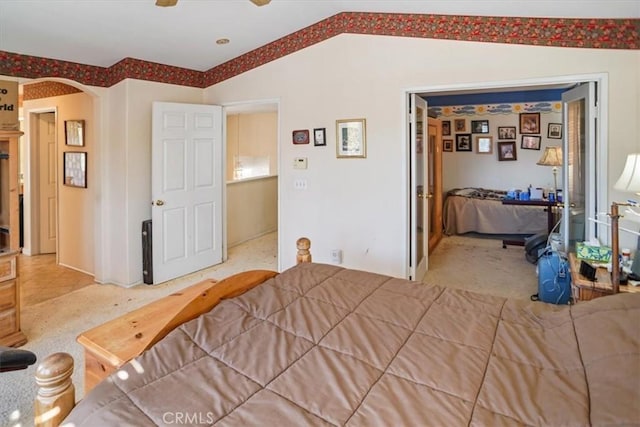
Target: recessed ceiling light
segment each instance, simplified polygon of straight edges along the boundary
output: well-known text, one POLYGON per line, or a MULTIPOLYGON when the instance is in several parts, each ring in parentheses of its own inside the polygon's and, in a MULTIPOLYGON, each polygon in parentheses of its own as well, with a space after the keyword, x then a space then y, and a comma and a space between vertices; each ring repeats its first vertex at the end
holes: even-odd
POLYGON ((231 41, 230 40, 226 38, 223 38, 216 40, 216 44, 221 45, 227 44, 231 41))

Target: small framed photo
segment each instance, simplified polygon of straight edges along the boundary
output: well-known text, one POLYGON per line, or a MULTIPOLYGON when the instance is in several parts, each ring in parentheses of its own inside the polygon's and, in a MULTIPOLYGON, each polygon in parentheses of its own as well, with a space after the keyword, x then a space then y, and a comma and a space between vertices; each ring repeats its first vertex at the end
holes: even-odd
POLYGON ((498 127, 498 139, 505 140, 503 139, 511 140, 515 140, 516 138, 516 127, 514 126, 512 127, 498 127))
POLYGON ((315 128, 313 132, 314 138, 314 146, 326 146, 326 129, 324 128, 315 128))
POLYGON ((297 145, 300 144, 309 144, 309 130, 294 130, 292 133, 292 142, 297 145))
POLYGON ((489 121, 487 120, 473 120, 472 119, 471 124, 472 133, 479 134, 484 134, 489 133, 489 121))
POLYGON ((85 120, 67 120, 64 122, 65 126, 65 144, 69 146, 77 146, 81 147, 84 146, 85 124, 85 120))
POLYGON ((540 113, 520 113, 519 117, 520 119, 520 134, 540 134, 540 113))
POLYGON ((445 120, 447 121, 442 121, 442 135, 445 136, 450 136, 451 134, 451 121, 449 120, 445 120))
POLYGON ((345 119, 345 120, 336 120, 336 142, 337 158, 366 158, 366 119, 345 119))
POLYGON ((548 126, 548 133, 547 137, 551 139, 562 139, 562 124, 560 123, 549 123, 548 126))
POLYGON ((516 143, 515 141, 503 141, 497 143, 498 147, 498 161, 513 161, 517 160, 516 143))
POLYGON ((465 132, 467 131, 466 126, 466 120, 464 119, 455 119, 454 121, 455 131, 458 132, 465 132))
POLYGON ((476 136, 476 152, 479 154, 490 154, 493 152, 492 147, 493 147, 492 142, 492 137, 490 136, 476 136))
POLYGON ((472 149, 471 134, 457 134, 456 137, 456 151, 472 152, 472 149))
POLYGON ((524 149, 540 150, 541 136, 537 135, 538 136, 528 135, 522 135, 521 148, 524 149))
POLYGON ((63 183, 67 186, 87 188, 87 152, 64 152, 64 172, 63 183))
POLYGON ((443 139, 443 152, 453 152, 453 140, 451 139, 443 139))

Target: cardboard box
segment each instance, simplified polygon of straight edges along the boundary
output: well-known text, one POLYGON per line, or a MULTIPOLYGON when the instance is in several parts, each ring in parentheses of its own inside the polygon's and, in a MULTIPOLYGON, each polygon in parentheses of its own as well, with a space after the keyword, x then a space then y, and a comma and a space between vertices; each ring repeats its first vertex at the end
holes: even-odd
POLYGON ((15 131, 19 130, 19 117, 18 94, 18 81, 4 81, 0 80, 0 131, 15 131))

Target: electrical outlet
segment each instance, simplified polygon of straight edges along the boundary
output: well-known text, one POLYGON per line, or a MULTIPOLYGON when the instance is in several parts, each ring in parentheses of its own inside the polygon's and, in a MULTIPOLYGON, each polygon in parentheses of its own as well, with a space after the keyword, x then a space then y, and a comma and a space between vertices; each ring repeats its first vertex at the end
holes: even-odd
POLYGON ((342 264, 342 250, 338 249, 332 249, 331 251, 330 249, 330 254, 331 262, 335 264, 342 264))
POLYGON ((298 179, 294 180, 294 189, 297 190, 306 190, 307 188, 307 180, 305 179, 298 179))

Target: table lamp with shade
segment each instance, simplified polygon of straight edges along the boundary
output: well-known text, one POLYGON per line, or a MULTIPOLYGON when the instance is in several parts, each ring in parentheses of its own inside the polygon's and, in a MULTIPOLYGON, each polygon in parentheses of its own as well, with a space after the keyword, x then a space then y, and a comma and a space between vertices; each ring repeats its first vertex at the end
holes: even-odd
MULTIPOLYGON (((621 175, 613 187, 618 191, 640 194, 640 153, 628 154, 624 169, 621 175)), ((622 203, 612 202, 610 215, 611 219, 611 235, 612 257, 612 278, 613 292, 617 294, 620 278, 620 269, 614 265, 618 262, 619 252, 619 236, 618 221, 621 216, 619 213, 619 206, 635 206, 635 203, 622 203)), ((638 245, 635 258, 631 270, 633 275, 640 276, 640 252, 637 250, 640 249, 640 245, 638 245)))
POLYGON ((557 196, 558 189, 557 184, 557 175, 558 167, 563 165, 562 149, 558 146, 548 146, 543 153, 542 156, 537 163, 537 165, 550 166, 554 167, 552 169, 554 180, 554 194, 557 196))

